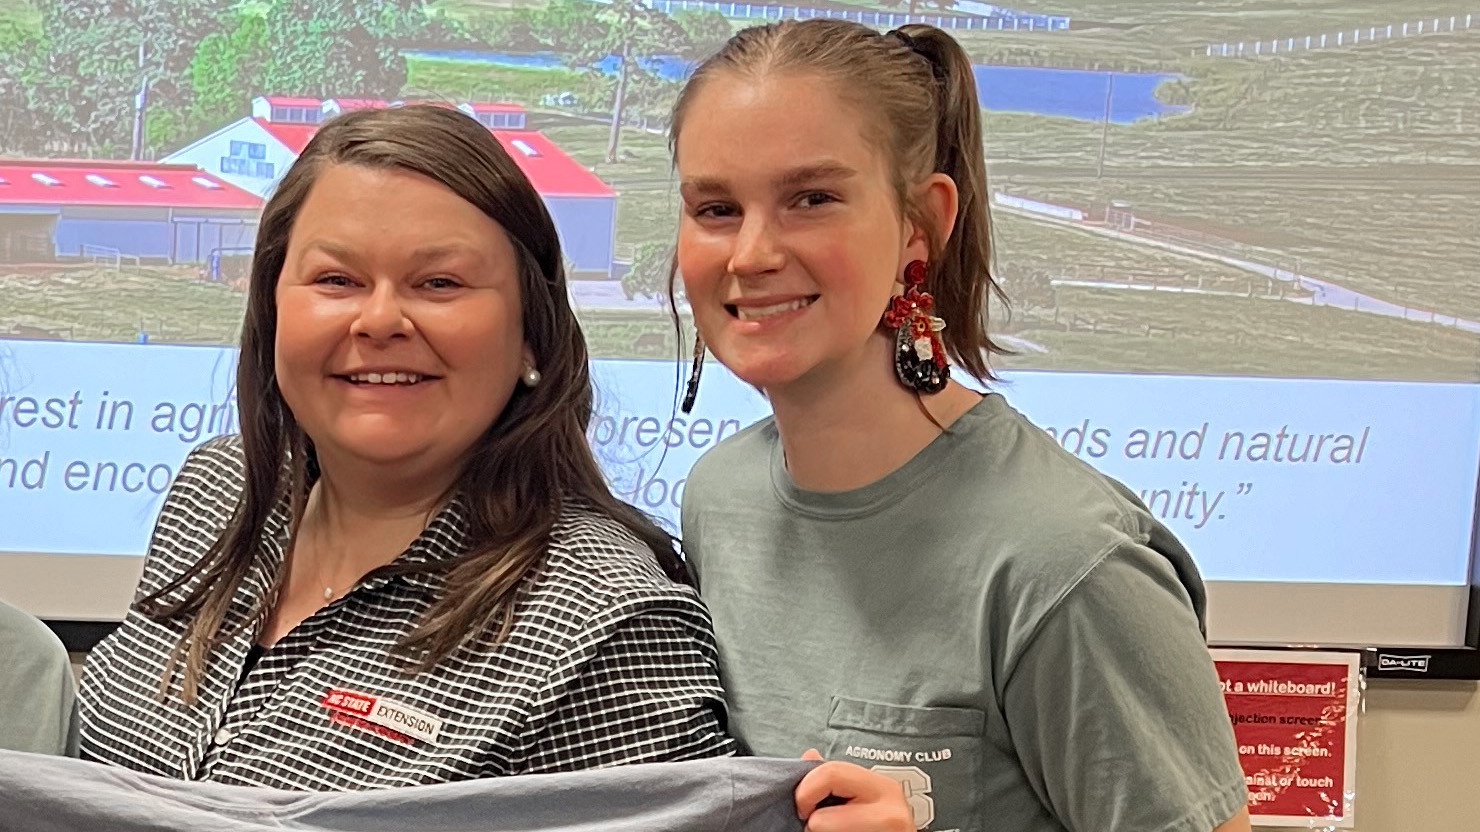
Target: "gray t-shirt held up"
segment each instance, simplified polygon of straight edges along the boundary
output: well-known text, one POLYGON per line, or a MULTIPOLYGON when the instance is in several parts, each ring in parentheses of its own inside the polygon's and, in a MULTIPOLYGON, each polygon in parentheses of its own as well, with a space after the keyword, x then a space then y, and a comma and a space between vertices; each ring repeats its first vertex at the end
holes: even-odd
POLYGON ((793 800, 794 787, 813 764, 796 761, 722 758, 680 763, 654 763, 559 774, 535 774, 359 792, 305 792, 170 779, 98 763, 17 752, 0 752, 0 830, 22 832, 282 832, 625 832, 801 832, 793 800))

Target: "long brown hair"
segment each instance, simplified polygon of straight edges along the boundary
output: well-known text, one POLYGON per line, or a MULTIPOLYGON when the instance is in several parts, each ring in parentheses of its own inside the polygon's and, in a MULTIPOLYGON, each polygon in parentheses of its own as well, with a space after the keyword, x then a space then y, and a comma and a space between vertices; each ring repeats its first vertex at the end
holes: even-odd
POLYGON ((183 655, 186 668, 181 698, 192 703, 210 651, 239 627, 265 619, 276 591, 235 627, 227 624, 232 599, 248 572, 270 515, 286 498, 296 527, 315 476, 314 447, 283 400, 275 377, 276 289, 295 219, 324 168, 339 163, 411 171, 439 182, 493 218, 509 236, 518 259, 524 335, 543 378, 533 389, 518 384, 506 407, 470 450, 453 490, 469 509, 468 551, 462 556, 421 568, 445 570, 445 583, 458 589, 440 598, 398 648, 422 671, 447 657, 465 641, 496 626, 501 639, 511 626, 515 594, 541 560, 561 510, 574 504, 610 516, 654 551, 664 572, 677 581, 685 574, 671 538, 642 513, 613 496, 585 436, 594 406, 586 343, 569 301, 557 231, 539 195, 489 130, 454 109, 425 105, 351 112, 325 123, 284 177, 264 209, 256 241, 236 379, 245 467, 245 486, 228 527, 202 560, 141 601, 139 609, 155 619, 190 618, 188 629, 173 654, 161 685, 166 692, 183 655), (166 599, 198 575, 201 581, 180 600, 166 599))
POLYGON ((688 110, 709 79, 723 72, 757 77, 778 73, 819 76, 831 82, 848 103, 867 116, 871 141, 887 154, 897 203, 906 216, 929 230, 932 250, 925 288, 935 296, 936 312, 947 324, 942 337, 953 360, 979 380, 991 380, 990 355, 1009 353, 988 334, 988 293, 1007 301, 992 273, 993 244, 979 102, 971 61, 956 41, 937 27, 911 23, 886 36, 858 23, 828 19, 771 23, 739 31, 714 55, 700 64, 679 94, 673 113, 670 143, 676 162, 678 137, 688 110), (959 207, 953 229, 931 228, 927 216, 910 200, 911 188, 934 172, 949 175, 959 190, 959 207))

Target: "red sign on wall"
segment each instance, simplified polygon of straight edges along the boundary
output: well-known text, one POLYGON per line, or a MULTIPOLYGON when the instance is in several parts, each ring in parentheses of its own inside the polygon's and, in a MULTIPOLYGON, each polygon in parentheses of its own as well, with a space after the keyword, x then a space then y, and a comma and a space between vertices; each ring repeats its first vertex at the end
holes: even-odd
POLYGON ((1359 658, 1354 654, 1245 650, 1213 650, 1250 795, 1250 809, 1255 825, 1349 827, 1353 826, 1355 732, 1359 698, 1358 677, 1359 658))

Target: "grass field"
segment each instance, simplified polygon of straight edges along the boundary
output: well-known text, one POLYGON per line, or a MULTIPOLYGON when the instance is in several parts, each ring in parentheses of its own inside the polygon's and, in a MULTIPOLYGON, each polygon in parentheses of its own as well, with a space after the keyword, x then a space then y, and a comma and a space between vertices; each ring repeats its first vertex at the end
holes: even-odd
POLYGON ((992 112, 985 114, 986 144, 990 159, 998 163, 1051 165, 1093 171, 1103 151, 1106 171, 1154 168, 1167 173, 1213 165, 1282 170, 1380 165, 1474 165, 1480 148, 1480 32, 1465 39, 1444 36, 1425 43, 1398 43, 1263 62, 1200 58, 1183 80, 1163 84, 1162 97, 1193 104, 1192 113, 1105 129, 1097 122, 992 112))
POLYGON ((1067 183, 1033 189, 1043 197, 1079 204, 1113 195, 1151 213, 1190 223, 1206 220, 1217 223, 1220 231, 1261 242, 1273 258, 1298 266, 1300 271, 1401 305, 1480 320, 1480 283, 1472 279, 1480 270, 1480 248, 1475 241, 1478 188, 1458 188, 1449 193, 1414 193, 1412 187, 1396 182, 1387 185, 1344 188, 1335 183, 1327 187, 1295 190, 1277 183, 1252 182, 1211 185, 1134 183, 1080 187, 1067 183))
MULTIPOLYGON (((236 345, 245 308, 245 293, 197 278, 193 269, 174 267, 124 267, 119 270, 89 266, 63 267, 17 273, 0 268, 0 336, 96 342, 133 343, 145 332, 150 343, 236 345)), ((593 357, 670 359, 677 354, 676 336, 670 318, 662 311, 599 310, 582 313, 583 324, 593 357)))
MULTIPOLYGON (((1480 247, 1467 245, 1480 210, 1480 32, 1411 39, 1261 61, 1171 55, 1164 43, 1200 30, 1194 24, 1222 21, 1240 8, 1264 9, 1258 16, 1235 21, 1265 32, 1286 25, 1374 25, 1393 16, 1390 8, 1322 5, 1314 15, 1291 18, 1269 5, 1226 3, 1197 15, 1152 10, 1139 28, 1037 36, 1032 48, 1057 53, 1068 44, 1108 38, 1089 51, 1102 55, 1123 54, 1138 42, 1160 50, 1184 78, 1163 88, 1164 97, 1194 104, 1187 115, 1123 126, 1009 113, 985 113, 987 153, 995 183, 1026 195, 1090 207, 1118 199, 1157 219, 1216 229, 1298 262, 1313 274, 1395 302, 1470 317, 1480 316, 1480 286, 1454 277, 1480 268, 1480 247)), ((672 225, 660 220, 676 211, 665 141, 659 136, 627 129, 618 163, 605 163, 606 125, 538 115, 532 123, 622 192, 618 238, 625 244, 668 238, 672 225)), ((516 75, 529 98, 539 89, 539 72, 493 70, 493 75, 516 75)), ((1402 11, 1408 16, 1446 14, 1452 5, 1431 4, 1402 11)), ((458 69, 450 63, 438 71, 490 73, 488 67, 458 69)), ((1118 15, 1147 7, 1120 4, 1118 15)))
POLYGON ((456 101, 501 101, 536 106, 546 94, 572 92, 582 101, 604 101, 609 99, 612 85, 609 79, 584 71, 561 69, 531 69, 499 66, 475 62, 421 58, 407 57, 407 81, 402 93, 409 96, 433 97, 456 101))
MULTIPOLYGON (((1399 4, 1367 0, 1211 0, 1195 3, 1159 3, 1142 0, 1016 0, 1006 6, 1020 11, 1071 16, 1074 29, 1066 36, 1084 40, 1099 38, 1107 41, 1105 53, 1114 54, 1114 45, 1158 48, 1174 52, 1215 41, 1279 37, 1309 33, 1332 32, 1425 18, 1459 16, 1476 11, 1473 4, 1458 0, 1415 0, 1399 4)), ((1066 33, 1050 33, 1040 37, 1065 37, 1066 33)))
POLYGON ((1002 367, 1021 369, 1171 373, 1302 378, 1385 379, 1480 382, 1480 337, 1437 326, 1326 308, 1305 307, 1286 301, 1180 295, 1147 298, 1147 293, 1062 288, 1057 292, 1060 310, 1084 310, 1102 331, 1070 330, 1038 315, 1030 316, 1016 334, 1044 348, 1045 352, 1027 352, 999 361, 1002 367))
MULTIPOLYGON (((1472 318, 1480 317, 1480 285, 1468 277, 1480 271, 1480 248, 1471 242, 1480 217, 1480 29, 1257 61, 1164 55, 1183 79, 1163 87, 1164 97, 1194 105, 1192 113, 1128 126, 987 112, 986 143, 996 186, 1051 201, 1094 208, 1116 199, 1130 204, 1134 212, 1248 241, 1312 274, 1394 302, 1472 318)), ((1170 45, 1196 31, 1231 36, 1302 32, 1437 16, 1447 19, 1457 6, 1441 3, 1343 9, 1331 4, 1302 5, 1300 17, 1282 18, 1271 4, 1218 3, 1215 9, 1266 8, 1260 15, 1209 14, 1207 3, 1185 12, 1140 3, 1085 7, 1085 15, 1144 15, 1143 26, 1092 36, 1108 38, 1100 48, 1116 55, 1115 42, 1132 47, 1152 31, 1170 45)))
MULTIPOLYGON (((1005 366, 1044 369, 1109 370, 1300 377, 1379 378, 1480 381, 1480 337, 1442 326, 1337 309, 1307 306, 1287 300, 1161 292, 1060 287, 1054 290, 1054 308, 1019 311, 1005 329, 1046 349, 1007 359, 1005 366)), ((1148 248, 1114 243, 1087 233, 998 214, 998 240, 1004 259, 1072 277, 1102 271, 1105 276, 1128 275, 1159 278, 1173 284, 1178 278, 1203 279, 1208 290, 1236 293, 1264 282, 1232 266, 1148 248)))
MULTIPOLYGON (((994 184, 1030 196, 1084 207, 1103 205, 1112 199, 1127 200, 1136 212, 1248 242, 1248 251, 1377 297, 1410 306, 1480 320, 1480 282, 1457 279, 1457 275, 1480 273, 1480 247, 1472 243, 1477 220, 1477 183, 1460 177, 1402 181, 1407 169, 1367 167, 1361 173, 1372 181, 1348 185, 1337 175, 1326 181, 1218 173, 1180 178, 1165 176, 1165 167, 1123 165, 1101 180, 1070 171, 1060 174, 1019 174, 997 177, 994 184)), ((580 162, 593 168, 619 190, 618 241, 623 245, 672 240, 679 206, 663 138, 631 130, 624 132, 624 161, 609 166, 604 162, 606 127, 586 123, 547 128, 546 132, 580 162)), ((1015 220, 999 214, 1001 257, 1011 262, 1039 258, 1040 243, 1011 233, 1015 220)), ((1071 264, 1116 257, 1127 246, 1102 238, 1086 238, 1060 251, 1071 264)), ((994 166, 1020 170, 1018 159, 1010 162, 993 152, 994 166)))
POLYGON ((530 126, 543 132, 567 153, 625 194, 628 188, 646 189, 667 188, 675 180, 666 136, 629 127, 623 129, 619 149, 619 160, 615 163, 605 162, 610 128, 609 122, 599 123, 555 115, 537 114, 531 118, 530 126))
POLYGON ((91 265, 16 273, 0 268, 0 337, 19 327, 46 332, 61 340, 121 342, 137 342, 143 332, 153 343, 220 344, 236 342, 245 309, 245 295, 222 284, 199 280, 193 267, 126 267, 116 270, 91 265))
MULTIPOLYGON (((995 327, 1032 346, 998 363, 1005 368, 1480 382, 1480 337, 1436 325, 1236 294, 1262 292, 1265 283, 1234 267, 1149 248, 1110 244, 1090 234, 1001 214, 997 240, 1015 265, 1077 279, 1085 276, 1155 278, 1165 283, 1197 280, 1210 291, 1227 293, 1202 295, 1060 286, 1052 291, 1051 301, 998 317, 995 327)), ((243 296, 219 284, 202 282, 188 269, 79 267, 43 273, 0 274, 0 338, 20 327, 69 340, 135 342, 141 326, 154 343, 234 344, 243 308, 243 296), (110 303, 98 304, 99 292, 108 292, 110 303)), ((664 310, 586 310, 581 317, 593 358, 669 359, 680 352, 672 323, 664 310)))
POLYGON ((1230 61, 1255 68, 1241 105, 1217 113, 1201 105, 1195 114, 1149 124, 1112 127, 1104 146, 1104 177, 1094 176, 1101 140, 1092 126, 1055 120, 987 114, 988 149, 1000 174, 995 184, 1044 199, 1088 207, 1120 199, 1137 212, 1256 243, 1300 263, 1308 273, 1399 303, 1472 318, 1480 317, 1480 285, 1467 277, 1480 271, 1480 247, 1472 244, 1480 213, 1480 32, 1464 39, 1446 37, 1258 64, 1230 61), (1344 100, 1330 93, 1336 88, 1361 91, 1344 100), (1407 52, 1403 61, 1378 52, 1407 52))

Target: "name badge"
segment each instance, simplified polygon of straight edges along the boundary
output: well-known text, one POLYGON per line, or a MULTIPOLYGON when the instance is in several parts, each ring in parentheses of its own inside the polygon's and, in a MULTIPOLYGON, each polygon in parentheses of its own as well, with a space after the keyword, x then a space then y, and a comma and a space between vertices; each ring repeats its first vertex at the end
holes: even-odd
POLYGON ((426 711, 388 699, 340 689, 330 689, 321 703, 331 712, 331 717, 336 723, 366 729, 392 740, 403 742, 414 740, 434 742, 442 727, 442 721, 426 711))

